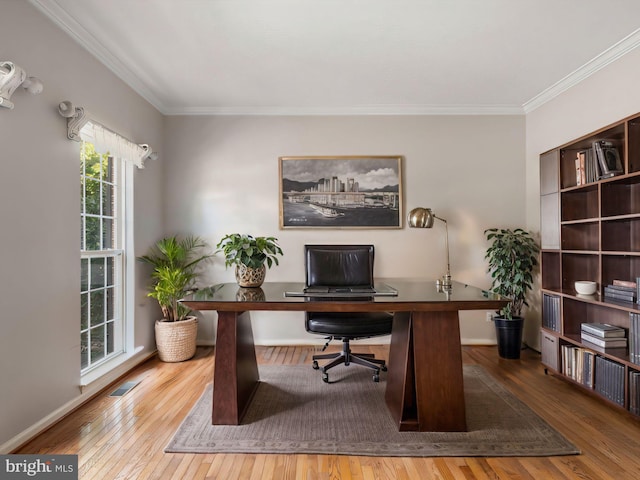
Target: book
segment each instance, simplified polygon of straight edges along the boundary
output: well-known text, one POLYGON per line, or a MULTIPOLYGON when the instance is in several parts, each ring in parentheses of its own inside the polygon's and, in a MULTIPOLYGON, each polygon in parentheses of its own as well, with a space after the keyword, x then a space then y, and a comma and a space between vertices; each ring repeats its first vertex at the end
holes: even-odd
POLYGON ((616 338, 625 337, 625 329, 613 325, 598 323, 581 323, 581 329, 582 331, 591 335, 602 338, 608 338, 612 337, 616 338))
POLYGON ((616 279, 614 279, 612 283, 612 285, 617 286, 623 286, 636 288, 637 286, 637 282, 632 281, 628 281, 616 279))
POLYGON ((582 383, 589 388, 593 388, 594 384, 594 369, 595 359, 594 361, 595 353, 588 350, 583 349, 583 381, 582 383))
POLYGON ((617 285, 612 283, 608 285, 604 288, 607 288, 613 291, 636 293, 636 286, 617 285))
POLYGON ((580 167, 580 161, 579 157, 575 159, 576 173, 576 185, 578 186, 582 185, 582 177, 580 167))
POLYGON ((629 348, 629 358, 631 362, 636 364, 640 364, 640 314, 631 312, 629 313, 630 325, 628 338, 629 348))
POLYGON ((583 342, 587 342, 603 348, 623 348, 627 346, 627 340, 625 337, 603 338, 594 336, 584 332, 581 333, 581 338, 583 342))
POLYGON ((578 186, 583 185, 587 183, 586 172, 586 166, 585 164, 586 160, 586 156, 584 151, 578 153, 575 161, 576 167, 576 185, 578 186))
POLYGON ((605 297, 624 301, 635 302, 636 298, 635 292, 631 292, 612 289, 609 287, 605 287, 603 292, 605 297))

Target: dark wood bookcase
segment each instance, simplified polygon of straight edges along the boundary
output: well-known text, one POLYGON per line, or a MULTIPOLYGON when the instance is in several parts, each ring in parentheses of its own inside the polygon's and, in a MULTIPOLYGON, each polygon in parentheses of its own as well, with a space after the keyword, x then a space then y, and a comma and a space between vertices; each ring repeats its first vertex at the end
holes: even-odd
POLYGON ((541 340, 542 361, 546 371, 561 376, 578 387, 589 390, 610 404, 633 411, 631 398, 639 396, 635 389, 640 365, 631 361, 628 348, 605 349, 581 342, 581 326, 583 322, 606 323, 625 328, 629 339, 630 313, 640 313, 640 304, 613 300, 604 296, 604 287, 616 280, 635 281, 640 275, 640 113, 610 125, 540 155, 541 231, 541 284, 544 301, 541 340), (578 180, 576 158, 598 141, 606 141, 618 151, 624 171, 615 176, 585 183, 578 180), (578 356, 601 357, 597 363, 613 364, 622 375, 616 374, 614 380, 603 373, 588 380, 581 374, 576 376, 576 368, 583 368, 582 362, 567 370, 569 359, 567 350, 578 356), (596 281, 598 287, 595 295, 584 296, 575 293, 574 282, 580 280, 596 281), (613 401, 605 391, 615 387, 624 391, 624 397, 613 401))

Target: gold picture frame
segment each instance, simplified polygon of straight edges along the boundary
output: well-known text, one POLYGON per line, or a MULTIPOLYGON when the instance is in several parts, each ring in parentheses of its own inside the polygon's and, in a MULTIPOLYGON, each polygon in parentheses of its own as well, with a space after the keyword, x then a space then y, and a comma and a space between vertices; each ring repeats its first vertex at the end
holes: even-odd
POLYGON ((280 229, 298 228, 326 228, 395 229, 402 228, 403 217, 402 170, 402 156, 297 156, 279 157, 280 229))

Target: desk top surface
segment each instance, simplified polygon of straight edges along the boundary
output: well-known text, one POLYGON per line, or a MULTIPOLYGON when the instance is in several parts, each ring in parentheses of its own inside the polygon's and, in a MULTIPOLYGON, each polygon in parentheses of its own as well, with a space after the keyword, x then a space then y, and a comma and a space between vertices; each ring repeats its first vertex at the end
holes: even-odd
POLYGON ((376 285, 384 283, 396 289, 398 294, 394 296, 346 296, 334 297, 286 296, 285 292, 301 292, 305 284, 294 282, 266 282, 259 288, 243 288, 234 283, 217 284, 197 291, 180 301, 195 310, 242 311, 254 310, 331 311, 436 311, 500 309, 508 303, 509 299, 476 287, 454 281, 449 293, 437 288, 435 281, 411 279, 390 279, 376 279, 376 285))

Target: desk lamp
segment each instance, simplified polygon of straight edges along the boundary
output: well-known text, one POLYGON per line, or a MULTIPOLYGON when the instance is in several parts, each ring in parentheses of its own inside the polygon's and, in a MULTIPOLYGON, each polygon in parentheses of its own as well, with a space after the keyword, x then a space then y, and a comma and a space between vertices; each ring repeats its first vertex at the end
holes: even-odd
POLYGON ((408 223, 411 228, 432 228, 434 224, 434 219, 437 219, 441 221, 445 224, 445 240, 447 259, 447 269, 446 274, 442 277, 441 284, 444 289, 451 289, 450 261, 449 260, 448 231, 447 222, 446 220, 435 215, 430 208, 417 207, 410 211, 408 217, 408 223))

